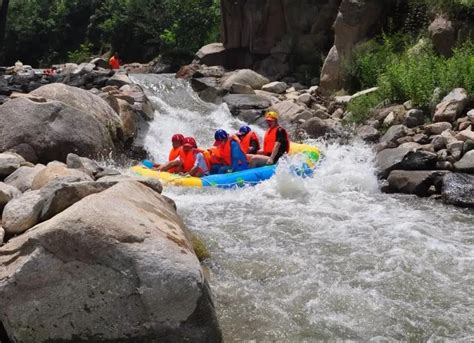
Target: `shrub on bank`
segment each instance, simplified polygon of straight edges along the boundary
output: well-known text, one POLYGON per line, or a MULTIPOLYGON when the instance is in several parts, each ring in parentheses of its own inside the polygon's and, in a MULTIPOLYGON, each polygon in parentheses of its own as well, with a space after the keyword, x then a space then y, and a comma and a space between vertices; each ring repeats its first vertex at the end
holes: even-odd
POLYGON ((474 46, 473 42, 467 42, 454 50, 452 57, 448 58, 437 55, 429 44, 407 48, 398 54, 392 42, 386 39, 377 47, 373 47, 365 52, 357 54, 354 62, 357 72, 356 74, 364 87, 379 86, 379 91, 375 93, 355 99, 349 104, 348 110, 353 113, 353 121, 362 123, 369 115, 369 110, 384 100, 391 102, 402 102, 411 100, 415 106, 422 108, 429 108, 437 88, 442 95, 446 94, 454 88, 460 87, 465 88, 468 93, 474 93, 474 46))

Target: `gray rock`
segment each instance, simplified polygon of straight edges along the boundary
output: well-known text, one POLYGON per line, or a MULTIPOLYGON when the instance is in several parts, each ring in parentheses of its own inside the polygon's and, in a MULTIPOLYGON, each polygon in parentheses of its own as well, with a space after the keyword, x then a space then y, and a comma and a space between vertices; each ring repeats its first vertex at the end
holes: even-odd
POLYGON ((413 137, 413 141, 420 144, 426 144, 430 142, 429 137, 428 135, 421 133, 419 134, 415 134, 413 137))
POLYGON ((467 207, 474 208, 474 176, 460 173, 451 173, 444 176, 443 180, 442 193, 442 199, 445 204, 450 204, 462 207, 467 207))
POLYGON ((471 127, 457 133, 456 135, 456 139, 463 141, 470 140, 474 140, 474 131, 471 130, 471 127))
POLYGON ((278 94, 284 93, 288 87, 288 85, 284 82, 280 82, 276 81, 265 85, 263 85, 261 89, 264 91, 265 91, 278 94))
POLYGON ((388 177, 389 192, 403 193, 408 194, 414 194, 423 197, 431 196, 430 188, 433 186, 441 186, 442 177, 447 173, 442 171, 415 171, 393 170, 388 177))
POLYGON ((92 195, 75 204, 53 218, 18 237, 12 239, 0 251, 0 265, 5 266, 8 262, 8 268, 0 268, 0 298, 2 302, 2 321, 9 337, 16 342, 89 341, 116 342, 120 341, 147 342, 158 341, 171 342, 221 342, 222 338, 208 286, 199 262, 187 237, 186 229, 174 210, 159 194, 136 182, 118 184, 103 192, 92 195))
POLYGON ((126 101, 122 99, 118 98, 117 100, 119 105, 119 114, 122 124, 122 134, 124 140, 131 140, 136 136, 137 132, 137 125, 138 119, 136 114, 132 105, 126 101))
POLYGON ((457 172, 472 173, 474 173, 474 150, 470 150, 472 151, 467 152, 458 162, 454 163, 454 167, 457 172))
POLYGON ((91 60, 90 63, 95 65, 96 67, 105 68, 103 69, 108 69, 110 68, 109 65, 105 59, 101 58, 95 58, 91 60))
POLYGON ((462 155, 463 143, 462 141, 455 141, 457 142, 452 142, 447 145, 447 149, 451 156, 453 156, 454 159, 458 160, 460 159, 462 155))
POLYGON ((285 121, 292 122, 296 121, 295 117, 300 113, 306 110, 304 106, 297 104, 290 100, 285 100, 273 105, 272 109, 279 113, 280 118, 285 121))
POLYGON ((446 138, 440 135, 437 135, 432 137, 431 143, 436 151, 446 148, 446 144, 447 142, 446 138))
POLYGON ((423 111, 418 109, 411 109, 405 114, 404 123, 408 128, 412 128, 421 125, 423 125, 425 119, 423 111))
POLYGON ((3 227, 0 226, 0 246, 3 245, 5 234, 5 229, 4 231, 3 227))
MULTIPOLYGON (((292 121, 294 122, 298 122, 299 120, 303 120, 305 121, 310 119, 314 116, 318 117, 320 118, 317 113, 314 114, 308 110, 304 110, 304 111, 299 113, 294 116, 292 121)), ((324 118, 322 119, 327 119, 328 117, 324 118)))
POLYGON ((305 122, 302 127, 307 133, 311 138, 316 138, 325 136, 325 135, 336 131, 337 124, 334 120, 330 119, 322 120, 316 117, 313 117, 305 122))
POLYGON ((463 145, 463 155, 472 150, 474 150, 474 140, 471 140, 469 139, 465 141, 463 145))
POLYGON ((390 127, 385 134, 381 137, 380 141, 381 143, 386 142, 393 142, 400 138, 407 135, 407 127, 403 125, 395 125, 391 127, 390 127))
MULTIPOLYGON (((307 93, 302 93, 304 94, 299 95, 297 99, 297 102, 307 105, 311 102, 311 95, 307 93)), ((328 116, 329 118, 329 115, 328 116)))
POLYGON ((441 161, 446 161, 447 157, 448 157, 448 153, 447 149, 442 149, 438 151, 437 152, 438 160, 441 161))
POLYGON ((92 194, 101 192, 115 185, 119 181, 103 181, 101 182, 85 181, 84 182, 64 183, 53 183, 41 189, 41 195, 44 200, 44 202, 39 219, 40 222, 45 221, 53 217, 80 200, 92 194))
POLYGON ((255 92, 252 87, 251 87, 248 85, 244 85, 236 83, 235 83, 230 87, 229 92, 233 94, 255 94, 255 92))
POLYGON ((436 169, 438 170, 442 170, 453 171, 454 169, 453 165, 450 162, 446 161, 438 161, 436 164, 436 169))
POLYGON ((25 166, 21 167, 7 177, 4 181, 7 184, 15 187, 22 192, 24 192, 31 189, 34 177, 42 170, 47 167, 41 164, 38 164, 33 167, 25 166))
POLYGON ((474 122, 474 109, 473 109, 467 112, 467 118, 472 122, 474 122))
POLYGON ((101 172, 105 169, 100 166, 93 160, 70 153, 70 154, 67 155, 66 164, 68 168, 73 169, 79 169, 85 172, 91 176, 94 176, 100 172, 101 172))
POLYGON ((438 122, 436 123, 430 124, 425 126, 425 133, 429 135, 438 135, 447 130, 451 130, 452 128, 452 124, 448 122, 438 122))
POLYGON ((381 177, 386 178, 392 170, 429 170, 435 167, 437 159, 437 155, 426 151, 414 151, 413 147, 409 145, 414 143, 406 143, 407 145, 403 145, 397 148, 391 149, 386 149, 379 152, 376 156, 376 167, 378 170, 381 177))
POLYGON ((360 127, 357 129, 357 135, 367 142, 375 142, 379 139, 380 135, 379 131, 373 127, 369 125, 365 125, 360 127))
POLYGON ((45 199, 41 196, 40 191, 29 191, 24 193, 20 196, 13 199, 7 203, 3 211, 2 218, 3 226, 6 232, 10 234, 17 234, 22 233, 29 229, 38 223, 45 199))
MULTIPOLYGON (((314 116, 324 120, 324 119, 328 119, 332 117, 326 112, 320 109, 318 109, 314 112, 314 116)), ((334 116, 333 119, 335 119, 334 116)))
POLYGON ((222 87, 225 89, 230 89, 232 85, 236 83, 249 86, 253 89, 261 89, 262 87, 270 82, 267 78, 249 69, 243 69, 225 75, 222 80, 222 87))
POLYGON ((163 187, 161 183, 158 179, 146 177, 136 176, 121 175, 117 175, 115 176, 106 176, 99 179, 98 181, 103 182, 138 182, 144 185, 161 194, 163 189, 163 187))
POLYGON ((18 197, 22 194, 17 188, 7 184, 0 182, 0 213, 2 212, 6 204, 11 200, 16 197, 18 197))
POLYGON ((116 72, 114 75, 107 80, 106 84, 110 86, 116 86, 120 88, 121 87, 125 85, 132 85, 133 83, 128 76, 124 73, 120 73, 116 72))
POLYGON ((222 43, 212 43, 204 46, 199 49, 195 56, 196 62, 209 66, 220 66, 225 65, 226 55, 226 50, 222 43))
POLYGON ((452 49, 454 48, 456 41, 456 32, 451 21, 447 17, 443 16, 437 16, 433 22, 429 26, 428 31, 430 35, 434 47, 438 53, 448 58, 452 53, 452 49))
POLYGON ((456 88, 451 92, 437 105, 433 118, 433 122, 443 122, 445 121, 450 122, 454 122, 462 112, 467 104, 469 100, 468 94, 465 89, 460 88, 456 88))
POLYGON ((247 123, 252 124, 256 122, 261 118, 264 116, 264 110, 239 110, 237 113, 237 117, 247 123))
POLYGON ((11 152, 3 152, 5 153, 0 153, 0 179, 2 179, 8 176, 17 170, 17 169, 26 164, 26 162, 23 157, 15 153, 11 152))
POLYGON ((77 169, 70 169, 64 164, 55 162, 51 162, 43 169, 36 174, 32 182, 31 189, 36 190, 40 189, 50 183, 57 182, 69 182, 90 181, 94 180, 86 173, 77 169))
POLYGON ((265 109, 271 106, 270 102, 267 98, 256 95, 231 94, 230 94, 224 97, 223 100, 228 105, 229 109, 233 115, 238 115, 238 110, 255 109, 265 109))

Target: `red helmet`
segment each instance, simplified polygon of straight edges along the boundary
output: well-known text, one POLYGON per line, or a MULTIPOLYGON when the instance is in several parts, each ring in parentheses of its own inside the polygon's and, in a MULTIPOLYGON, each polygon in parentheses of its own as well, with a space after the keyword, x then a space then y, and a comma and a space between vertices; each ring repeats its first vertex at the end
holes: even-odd
POLYGON ((174 142, 183 144, 184 138, 185 137, 181 134, 176 134, 172 136, 172 142, 174 142))
POLYGON ((197 148, 197 144, 194 138, 192 137, 188 137, 184 138, 183 142, 183 146, 187 146, 195 148, 197 148))

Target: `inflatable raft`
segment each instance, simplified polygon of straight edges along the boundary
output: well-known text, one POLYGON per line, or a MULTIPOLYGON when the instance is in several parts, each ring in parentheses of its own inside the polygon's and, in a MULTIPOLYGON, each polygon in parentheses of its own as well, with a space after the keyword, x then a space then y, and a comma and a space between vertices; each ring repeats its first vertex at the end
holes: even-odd
MULTIPOLYGON (((145 165, 153 165, 150 161, 145 161, 140 165, 132 167, 130 171, 139 176, 157 178, 165 184, 169 184, 177 186, 194 187, 211 187, 226 188, 241 187, 247 185, 254 185, 271 178, 274 174, 276 170, 276 165, 265 166, 232 173, 211 175, 202 177, 201 178, 156 171, 145 165)), ((294 174, 303 177, 313 176, 315 166, 320 157, 320 153, 319 149, 313 146, 291 142, 289 155, 295 155, 300 154, 303 156, 302 161, 296 165, 289 165, 290 171, 294 174)))

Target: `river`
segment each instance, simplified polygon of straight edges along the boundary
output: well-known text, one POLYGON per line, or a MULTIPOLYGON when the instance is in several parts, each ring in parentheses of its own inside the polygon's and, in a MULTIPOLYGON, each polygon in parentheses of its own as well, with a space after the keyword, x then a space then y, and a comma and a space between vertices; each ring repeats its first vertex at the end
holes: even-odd
MULTIPOLYGON (((280 168, 274 178, 255 187, 234 190, 165 188, 164 194, 175 200, 180 214, 189 228, 204 239, 213 257, 206 264, 211 272, 210 283, 225 341, 251 341, 312 342, 320 340, 390 341, 443 341, 474 342, 474 212, 443 205, 434 200, 407 196, 381 194, 375 173, 372 148, 358 141, 346 146, 320 141, 319 145, 325 156, 312 179, 295 179, 280 168)), ((145 140, 146 146, 156 161, 164 160, 170 147, 171 135, 178 132, 195 136, 201 146, 211 145, 215 128, 237 130, 241 122, 231 116, 225 105, 218 106, 202 102, 186 82, 166 75, 134 76, 135 81, 145 88, 156 110, 156 117, 145 140)))

